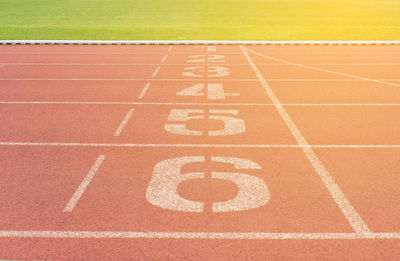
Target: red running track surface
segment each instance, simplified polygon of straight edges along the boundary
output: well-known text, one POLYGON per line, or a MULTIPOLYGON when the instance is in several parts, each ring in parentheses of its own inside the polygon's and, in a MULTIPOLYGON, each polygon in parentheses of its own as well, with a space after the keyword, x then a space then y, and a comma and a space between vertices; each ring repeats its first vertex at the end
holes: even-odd
POLYGON ((350 46, 238 46, 153 45, 149 46, 41 46, 0 46, 0 212, 0 259, 19 260, 182 260, 395 260, 400 254, 400 176, 400 45, 350 46))

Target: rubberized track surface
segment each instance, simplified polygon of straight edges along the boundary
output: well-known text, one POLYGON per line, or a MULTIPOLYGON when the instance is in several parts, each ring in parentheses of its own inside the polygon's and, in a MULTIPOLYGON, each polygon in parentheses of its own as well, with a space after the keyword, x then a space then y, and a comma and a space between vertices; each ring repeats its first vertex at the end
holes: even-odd
POLYGON ((180 46, 0 46, 0 212, 0 259, 99 260, 118 259, 287 260, 394 260, 400 255, 400 176, 400 45, 337 46, 180 46))

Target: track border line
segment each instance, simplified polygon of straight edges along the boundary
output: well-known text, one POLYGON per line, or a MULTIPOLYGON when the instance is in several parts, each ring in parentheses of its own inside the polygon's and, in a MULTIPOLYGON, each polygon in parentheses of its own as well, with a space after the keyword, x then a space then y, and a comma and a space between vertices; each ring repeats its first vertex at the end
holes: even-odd
POLYGON ((186 41, 162 40, 149 41, 149 40, 101 40, 1 40, 0 45, 234 45, 238 44, 245 45, 312 45, 400 45, 400 41, 233 41, 217 40, 213 41, 199 40, 186 41))
POLYGON ((144 232, 122 231, 53 231, 49 230, 39 231, 5 230, 0 230, 0 238, 66 238, 81 239, 85 238, 108 239, 112 238, 125 239, 215 239, 241 240, 245 239, 250 240, 305 240, 338 239, 342 240, 347 239, 400 239, 400 233, 393 232, 375 233, 365 233, 361 234, 355 233, 277 233, 255 232, 144 232))
POLYGON ((350 225, 357 234, 371 233, 370 229, 340 188, 322 162, 312 149, 307 141, 277 97, 268 83, 265 79, 248 53, 249 49, 245 48, 241 45, 238 47, 240 48, 260 83, 274 105, 284 122, 299 145, 303 146, 302 149, 305 155, 327 189, 345 217, 348 221, 350 225))

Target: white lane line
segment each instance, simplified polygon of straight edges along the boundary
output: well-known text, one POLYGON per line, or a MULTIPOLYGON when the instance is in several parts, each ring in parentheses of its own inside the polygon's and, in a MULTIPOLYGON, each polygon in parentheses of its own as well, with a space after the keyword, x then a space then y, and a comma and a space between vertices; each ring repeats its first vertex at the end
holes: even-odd
MULTIPOLYGON (((158 63, 50 63, 44 63, 40 62, 36 63, 14 62, 0 62, 0 65, 15 66, 25 65, 28 66, 156 66, 160 65, 169 66, 185 66, 185 63, 162 63, 164 62, 158 63)), ((303 65, 339 66, 375 66, 396 65, 400 65, 400 63, 304 63, 303 65)), ((257 66, 274 66, 283 67, 292 66, 291 64, 277 63, 258 63, 257 66)), ((224 65, 231 66, 249 66, 245 63, 224 63, 224 65)), ((210 63, 191 63, 191 65, 198 66, 204 65, 208 65, 210 63)), ((165 62, 164 58, 169 55, 165 55, 163 59, 165 62)))
POLYGON ((52 142, 13 142, 0 142, 0 146, 43 146, 76 147, 155 147, 178 148, 288 148, 286 149, 295 148, 311 148, 334 149, 360 149, 358 148, 367 149, 400 149, 400 144, 388 145, 373 145, 369 144, 361 145, 353 144, 345 145, 309 145, 287 144, 172 144, 162 144, 140 143, 74 143, 52 142))
POLYGON ((96 105, 183 105, 206 106, 213 105, 218 106, 273 106, 273 104, 261 103, 194 103, 188 102, 184 103, 170 102, 69 102, 62 102, 56 101, 58 102, 50 101, 0 101, 0 104, 58 104, 62 105, 75 104, 79 105, 80 104, 91 105, 89 104, 96 105))
POLYGON ((216 46, 210 45, 208 45, 207 48, 207 52, 216 52, 216 46))
MULTIPOLYGON (((32 54, 37 55, 100 55, 105 56, 110 55, 108 56, 120 55, 127 56, 125 55, 147 56, 152 55, 156 56, 163 55, 166 53, 164 52, 142 52, 138 53, 132 52, 81 52, 30 52, 19 51, 19 52, 0 51, 0 54, 11 54, 16 56, 21 55, 28 55, 32 54)), ((180 56, 180 55, 184 56, 191 55, 200 54, 202 53, 181 51, 178 53, 173 53, 172 55, 180 56)), ((241 53, 233 52, 219 52, 219 54, 224 55, 241 55, 241 53)), ((172 51, 172 46, 171 49, 172 51)))
POLYGON ((217 239, 240 240, 246 239, 251 240, 315 240, 330 239, 336 240, 363 239, 400 239, 400 233, 393 232, 381 233, 366 233, 362 234, 352 233, 274 233, 252 232, 141 232, 119 231, 34 231, 30 230, 26 231, 18 230, 0 230, 0 238, 84 238, 103 239, 107 238, 130 239, 158 239, 162 238, 169 239, 217 239))
POLYGON ((135 110, 136 109, 133 108, 129 109, 129 110, 126 115, 122 121, 119 126, 114 133, 114 136, 119 136, 124 128, 127 124, 132 115, 135 110))
MULTIPOLYGON (((164 55, 164 56, 161 61, 162 65, 164 63, 168 56, 169 55, 164 55)), ((183 67, 183 64, 182 65, 183 67)))
POLYGON ((357 233, 369 233, 370 230, 366 224, 339 187, 334 180, 323 164, 314 152, 283 106, 280 102, 267 82, 263 77, 261 73, 243 46, 239 46, 248 62, 250 66, 253 70, 264 89, 275 106, 280 115, 299 145, 303 146, 302 149, 306 156, 326 187, 348 221, 353 229, 357 233))
MULTIPOLYGON (((105 102, 97 101, 99 102, 76 101, 25 101, 0 101, 0 104, 39 104, 53 104, 66 105, 70 104, 83 105, 181 105, 204 106, 210 106, 208 105, 217 106, 274 106, 274 104, 264 103, 196 103, 166 102, 105 102)), ((300 104, 282 103, 283 106, 304 107, 336 107, 334 106, 343 107, 358 107, 356 106, 365 107, 396 107, 400 106, 400 103, 375 103, 377 104, 369 103, 353 103, 343 103, 310 104, 308 103, 300 104)), ((137 98, 141 99, 142 95, 140 94, 137 98)), ((142 91, 142 93, 146 91, 145 88, 142 91)))
MULTIPOLYGON (((194 82, 196 79, 172 78, 119 78, 0 78, 0 81, 187 81, 194 82)), ((363 82, 366 80, 358 79, 317 79, 319 78, 311 79, 296 79, 274 78, 268 78, 265 80, 276 82, 357 82, 361 81, 363 82)), ((223 81, 236 82, 258 82, 258 79, 248 79, 242 78, 234 79, 230 78, 224 79, 207 79, 205 78, 201 81, 218 81, 225 82, 223 81)), ((400 81, 400 78, 395 78, 391 79, 374 79, 380 81, 400 81)))
POLYGON ((151 84, 152 83, 146 83, 146 84, 141 92, 138 96, 138 99, 143 99, 143 98, 145 94, 149 88, 151 84))
POLYGON ((87 187, 94 176, 100 167, 103 162, 105 158, 105 155, 100 155, 95 162, 88 173, 71 198, 66 206, 63 210, 63 212, 71 212, 74 208, 87 187))
POLYGON ((168 52, 171 52, 173 47, 173 45, 170 45, 168 49, 168 52))
POLYGON ((290 65, 301 67, 313 70, 325 72, 334 74, 347 77, 358 79, 366 81, 370 81, 393 86, 400 86, 400 84, 393 83, 384 81, 382 81, 375 79, 368 78, 350 74, 338 72, 326 69, 324 69, 308 65, 301 64, 288 61, 273 57, 262 54, 254 51, 250 49, 247 48, 245 49, 252 53, 265 58, 273 60, 290 65))
POLYGON ((160 66, 158 66, 155 70, 152 75, 153 78, 156 77, 160 69, 160 66))
MULTIPOLYGON (((310 47, 315 45, 319 46, 323 45, 324 46, 336 45, 343 46, 353 46, 355 45, 359 47, 365 48, 365 46, 386 45, 400 45, 400 41, 316 41, 312 40, 300 41, 259 41, 217 40, 121 40, 116 41, 114 40, 0 40, 0 44, 7 45, 37 45, 56 44, 67 45, 71 44, 80 45, 84 44, 89 45, 132 45, 136 46, 157 45, 161 46, 166 45, 193 45, 197 46, 202 45, 255 45, 271 45, 278 46, 282 45, 297 46, 306 46, 310 47)), ((248 27, 247 25, 237 27, 248 27)), ((18 24, 13 26, 22 26, 18 24)), ((232 25, 227 27, 232 28, 232 25)))

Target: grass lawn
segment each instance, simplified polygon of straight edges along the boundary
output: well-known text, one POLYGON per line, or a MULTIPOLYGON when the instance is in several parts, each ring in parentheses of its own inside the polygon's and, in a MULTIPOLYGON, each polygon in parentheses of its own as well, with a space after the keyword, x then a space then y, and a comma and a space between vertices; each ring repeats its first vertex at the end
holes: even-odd
POLYGON ((400 0, 63 0, 0 0, 0 39, 76 39, 109 40, 400 40, 400 0))

